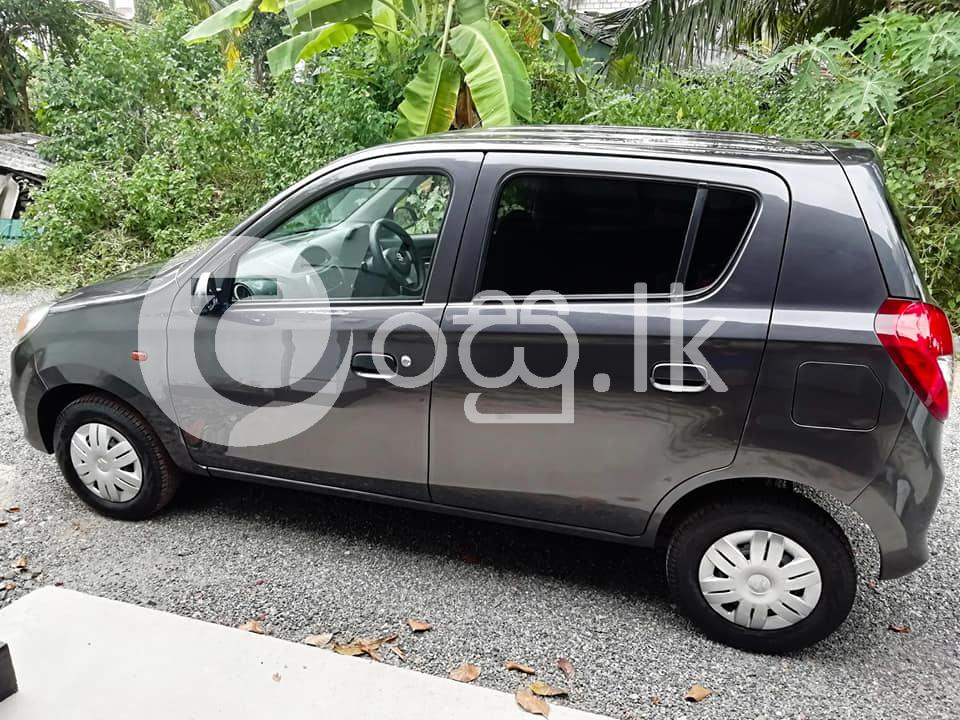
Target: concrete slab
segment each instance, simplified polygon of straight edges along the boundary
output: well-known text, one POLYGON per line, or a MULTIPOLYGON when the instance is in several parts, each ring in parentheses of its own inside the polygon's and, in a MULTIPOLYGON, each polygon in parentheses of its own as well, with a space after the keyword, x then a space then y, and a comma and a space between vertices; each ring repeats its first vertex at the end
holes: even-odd
MULTIPOLYGON (((0 640, 9 643, 20 687, 19 692, 0 703, 0 720, 48 720, 59 717, 74 720, 154 719, 205 720, 212 718, 348 718, 352 720, 500 720, 530 720, 533 716, 521 711, 510 694, 390 666, 136 606, 47 586, 35 591, 0 611, 0 640)), ((556 720, 605 720, 599 716, 552 705, 550 717, 556 720)))

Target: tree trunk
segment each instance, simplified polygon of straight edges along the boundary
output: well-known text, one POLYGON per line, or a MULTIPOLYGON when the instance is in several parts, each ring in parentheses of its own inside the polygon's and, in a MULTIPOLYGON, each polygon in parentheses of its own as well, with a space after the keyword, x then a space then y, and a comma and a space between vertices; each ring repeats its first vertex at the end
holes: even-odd
POLYGON ((7 132, 29 131, 34 129, 34 119, 29 107, 27 92, 27 71, 13 45, 10 38, 5 33, 0 33, 0 130, 7 132))

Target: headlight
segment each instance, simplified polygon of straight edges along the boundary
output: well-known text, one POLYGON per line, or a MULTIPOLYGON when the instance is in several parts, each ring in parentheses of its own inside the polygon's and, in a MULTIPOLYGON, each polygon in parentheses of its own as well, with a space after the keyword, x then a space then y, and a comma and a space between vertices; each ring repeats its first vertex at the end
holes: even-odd
POLYGON ((45 304, 33 308, 28 311, 20 318, 17 328, 17 341, 22 339, 38 325, 46 316, 50 308, 50 304, 45 304))

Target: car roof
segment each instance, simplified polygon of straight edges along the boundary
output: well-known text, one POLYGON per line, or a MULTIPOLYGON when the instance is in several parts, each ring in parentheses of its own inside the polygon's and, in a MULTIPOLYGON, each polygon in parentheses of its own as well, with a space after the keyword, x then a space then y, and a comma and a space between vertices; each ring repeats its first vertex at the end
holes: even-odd
POLYGON ((830 152, 820 142, 788 140, 754 134, 609 126, 575 126, 549 125, 545 126, 518 126, 501 128, 451 131, 380 147, 422 151, 447 150, 558 152, 590 153, 629 156, 695 156, 699 158, 715 156, 727 159, 772 160, 794 160, 832 159, 830 152))

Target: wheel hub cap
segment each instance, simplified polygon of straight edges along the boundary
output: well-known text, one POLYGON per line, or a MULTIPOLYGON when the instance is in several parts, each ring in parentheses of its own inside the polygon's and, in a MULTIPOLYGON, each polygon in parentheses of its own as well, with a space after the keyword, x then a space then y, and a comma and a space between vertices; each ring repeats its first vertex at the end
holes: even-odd
POLYGON ((749 577, 746 584, 753 593, 760 595, 765 593, 771 589, 771 581, 764 575, 757 574, 749 577))
POLYGON ((745 530, 726 535, 710 545, 702 557, 699 569, 700 590, 708 604, 719 614, 740 626, 760 630, 771 630, 790 626, 809 616, 818 603, 822 589, 820 569, 807 550, 798 543, 783 535, 765 530, 745 530))
POLYGON ((118 503, 128 502, 137 496, 142 486, 143 476, 141 461, 132 445, 118 430, 101 423, 88 423, 78 428, 71 437, 70 456, 73 467, 84 486, 95 495, 105 500, 118 503))

